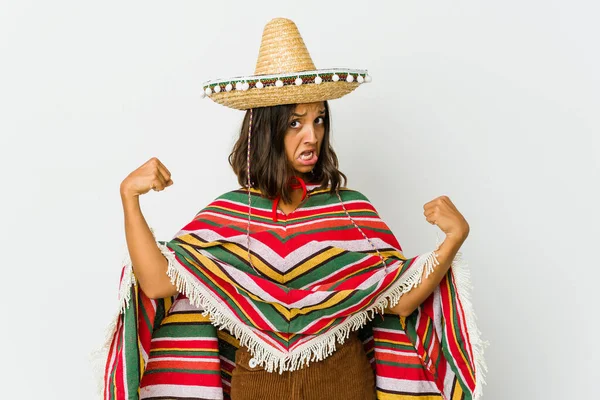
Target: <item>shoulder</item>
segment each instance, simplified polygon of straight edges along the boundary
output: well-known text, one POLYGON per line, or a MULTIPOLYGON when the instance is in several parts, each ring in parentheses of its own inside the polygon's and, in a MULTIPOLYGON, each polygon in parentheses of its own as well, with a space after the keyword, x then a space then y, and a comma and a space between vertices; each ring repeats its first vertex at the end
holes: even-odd
POLYGON ((363 201, 369 203, 370 203, 369 199, 361 192, 348 188, 340 188, 339 192, 341 197, 343 201, 363 201))
POLYGON ((215 201, 222 200, 228 200, 244 198, 244 196, 247 200, 248 194, 247 189, 243 188, 237 188, 239 189, 232 190, 224 193, 218 196, 215 200, 215 201))
MULTIPOLYGON (((230 203, 235 203, 246 206, 248 205, 248 189, 243 187, 242 187, 222 194, 215 199, 212 204, 225 202, 230 203)), ((266 206, 270 207, 271 200, 266 197, 262 195, 260 191, 253 189, 250 192, 253 207, 259 207, 266 206)))
POLYGON ((379 214, 377 209, 371 202, 362 192, 355 190, 347 188, 341 188, 340 191, 340 196, 347 209, 354 213, 358 215, 375 217, 379 218, 379 214))
MULTIPOLYGON (((225 201, 238 203, 239 202, 248 203, 248 192, 246 188, 240 188, 223 193, 215 198, 213 202, 220 202, 225 201)), ((255 198, 257 193, 252 193, 255 198)))
POLYGON ((351 189, 346 187, 343 187, 338 190, 339 198, 337 194, 331 192, 329 188, 321 189, 317 189, 311 192, 311 196, 312 198, 325 204, 335 204, 339 203, 340 199, 345 203, 361 203, 371 205, 369 199, 362 193, 356 190, 351 189))

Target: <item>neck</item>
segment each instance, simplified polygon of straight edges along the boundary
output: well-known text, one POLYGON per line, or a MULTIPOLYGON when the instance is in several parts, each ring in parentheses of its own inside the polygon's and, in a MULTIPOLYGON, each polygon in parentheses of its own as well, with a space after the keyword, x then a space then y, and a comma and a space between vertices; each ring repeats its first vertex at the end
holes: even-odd
POLYGON ((306 183, 310 182, 310 174, 303 173, 299 172, 295 172, 295 174, 294 176, 301 179, 306 183))

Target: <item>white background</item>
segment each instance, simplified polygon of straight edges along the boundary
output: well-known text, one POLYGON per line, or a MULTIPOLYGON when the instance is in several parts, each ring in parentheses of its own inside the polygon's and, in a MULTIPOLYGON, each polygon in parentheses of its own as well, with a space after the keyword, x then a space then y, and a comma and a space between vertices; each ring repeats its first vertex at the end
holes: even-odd
POLYGON ((155 155, 173 172, 174 185, 164 192, 147 194, 142 200, 144 214, 161 239, 168 239, 214 197, 238 186, 226 160, 244 115, 199 97, 203 80, 253 73, 264 23, 275 16, 295 20, 318 68, 347 67, 368 69, 374 80, 345 98, 331 102, 334 144, 351 187, 368 195, 395 232, 408 257, 433 249, 437 229, 424 220, 422 205, 440 195, 448 194, 471 225, 471 233, 462 250, 472 269, 474 303, 483 335, 492 345, 485 351, 489 370, 484 399, 553 399, 598 398, 600 349, 598 342, 598 197, 600 144, 599 5, 591 1, 438 1, 352 2, 305 1, 287 5, 280 1, 226 2, 141 2, 21 1, 0 2, 0 118, 2 301, 0 398, 89 399, 97 398, 88 356, 103 341, 105 328, 115 311, 118 277, 125 248, 118 186, 127 174, 155 155))

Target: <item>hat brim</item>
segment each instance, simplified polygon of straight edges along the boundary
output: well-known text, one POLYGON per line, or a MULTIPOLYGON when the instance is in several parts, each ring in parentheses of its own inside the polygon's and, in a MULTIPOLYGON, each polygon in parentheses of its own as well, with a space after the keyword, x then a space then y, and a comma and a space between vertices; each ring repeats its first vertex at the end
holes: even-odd
POLYGON ((306 71, 273 75, 259 75, 222 80, 222 79, 206 82, 203 86, 206 95, 215 102, 234 109, 245 110, 252 108, 265 107, 278 105, 308 103, 336 99, 344 96, 350 93, 363 83, 371 82, 367 70, 333 69, 327 70, 306 71))
POLYGON ((314 84, 309 85, 276 87, 271 86, 260 89, 255 88, 244 91, 236 91, 215 93, 210 96, 211 99, 218 103, 231 108, 241 110, 246 110, 252 108, 264 107, 288 104, 293 104, 310 103, 329 100, 340 98, 355 90, 360 84, 355 82, 351 83, 339 81, 333 82, 322 83, 318 85, 314 84))

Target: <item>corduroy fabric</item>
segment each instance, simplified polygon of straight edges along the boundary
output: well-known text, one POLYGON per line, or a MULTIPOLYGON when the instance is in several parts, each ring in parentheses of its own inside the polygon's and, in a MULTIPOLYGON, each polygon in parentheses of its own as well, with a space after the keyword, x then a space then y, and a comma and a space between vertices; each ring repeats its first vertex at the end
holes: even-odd
POLYGON ((276 400, 280 399, 293 400, 319 400, 324 399, 337 400, 367 400, 376 399, 374 371, 365 352, 363 344, 358 337, 356 333, 352 333, 347 341, 336 350, 334 354, 324 360, 312 363, 308 366, 296 371, 287 371, 280 374, 276 372, 270 373, 259 366, 253 368, 248 364, 252 356, 247 347, 242 347, 236 351, 236 367, 232 373, 231 400, 276 400))

